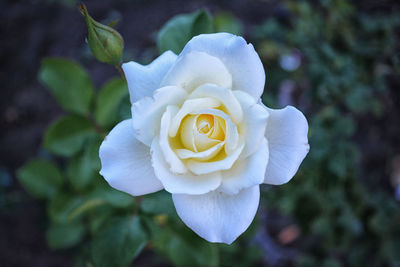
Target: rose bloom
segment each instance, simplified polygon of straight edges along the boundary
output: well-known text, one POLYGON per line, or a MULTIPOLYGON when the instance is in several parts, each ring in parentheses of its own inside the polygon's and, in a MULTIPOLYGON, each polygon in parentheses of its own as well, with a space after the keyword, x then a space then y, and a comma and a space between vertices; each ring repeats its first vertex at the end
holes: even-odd
POLYGON ((265 82, 265 73, 260 59, 252 46, 241 37, 226 33, 198 35, 188 42, 179 56, 168 50, 146 67, 132 61, 122 65, 128 84, 132 109, 132 119, 120 122, 107 136, 100 147, 101 173, 112 187, 136 196, 152 193, 164 189, 171 193, 177 213, 184 223, 200 236, 211 242, 231 243, 249 227, 257 211, 260 197, 259 184, 279 185, 286 183, 293 177, 309 150, 307 121, 300 111, 291 106, 276 110, 265 107, 260 100, 265 82))

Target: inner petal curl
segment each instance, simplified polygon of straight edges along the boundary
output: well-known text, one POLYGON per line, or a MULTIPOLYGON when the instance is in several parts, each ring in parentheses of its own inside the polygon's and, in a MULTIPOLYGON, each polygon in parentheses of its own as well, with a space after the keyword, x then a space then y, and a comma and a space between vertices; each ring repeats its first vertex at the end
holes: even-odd
POLYGON ((207 150, 220 143, 225 140, 225 129, 221 128, 226 126, 224 123, 220 122, 221 118, 217 118, 210 114, 199 114, 197 115, 188 115, 183 119, 181 124, 179 133, 181 142, 184 148, 190 150, 194 152, 199 152, 207 150))

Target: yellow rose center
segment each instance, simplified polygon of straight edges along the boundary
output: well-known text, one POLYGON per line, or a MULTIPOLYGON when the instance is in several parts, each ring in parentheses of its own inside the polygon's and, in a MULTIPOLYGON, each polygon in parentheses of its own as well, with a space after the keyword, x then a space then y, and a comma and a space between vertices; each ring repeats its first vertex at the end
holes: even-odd
POLYGON ((208 149, 215 145, 224 141, 225 140, 226 126, 225 121, 221 117, 209 114, 202 114, 198 115, 187 115, 183 120, 180 127, 180 138, 182 143, 185 148, 191 150, 195 152, 200 152, 208 149))
POLYGON ((225 121, 221 118, 218 116, 216 116, 208 114, 202 114, 197 117, 197 121, 196 123, 198 132, 203 134, 212 139, 215 139, 220 141, 224 141, 225 137, 225 121))

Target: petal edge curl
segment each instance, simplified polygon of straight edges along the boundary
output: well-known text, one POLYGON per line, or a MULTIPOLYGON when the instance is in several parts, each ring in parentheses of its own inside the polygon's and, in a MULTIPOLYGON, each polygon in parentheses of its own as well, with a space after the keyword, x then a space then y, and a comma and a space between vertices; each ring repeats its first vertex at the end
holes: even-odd
POLYGON ((155 176, 153 168, 151 164, 150 151, 149 147, 145 146, 135 138, 131 120, 125 120, 115 126, 102 143, 99 150, 99 154, 102 166, 100 173, 111 186, 116 189, 130 194, 136 196, 152 193, 164 189, 161 183, 155 176))
POLYGON ((142 98, 147 96, 148 97, 152 96, 153 92, 160 87, 161 82, 165 75, 176 61, 177 57, 172 51, 167 51, 147 65, 142 65, 138 63, 133 61, 122 64, 122 68, 124 72, 128 85, 130 95, 130 99, 132 104, 142 98))
POLYGON ((216 189, 221 183, 221 176, 220 172, 216 172, 200 176, 195 175, 188 172, 184 174, 175 174, 171 172, 162 152, 160 147, 158 137, 153 140, 151 147, 152 163, 156 175, 163 185, 165 190, 173 194, 187 194, 196 195, 205 194, 211 191, 216 189))
POLYGON ((229 33, 215 33, 211 34, 202 34, 194 37, 188 42, 179 56, 182 57, 189 53, 196 51, 199 52, 204 52, 221 60, 232 76, 232 90, 241 90, 246 92, 256 99, 258 100, 261 96, 264 90, 265 80, 265 74, 263 65, 252 44, 248 44, 243 38, 229 33))
POLYGON ((266 130, 266 135, 269 145, 270 156, 266 171, 264 183, 268 184, 277 185, 287 183, 296 173, 301 163, 308 153, 310 148, 307 137, 308 131, 308 124, 306 119, 302 112, 291 106, 284 107, 286 108, 276 110, 267 108, 270 115, 266 130))
POLYGON ((215 191, 202 195, 195 195, 172 194, 174 204, 179 217, 183 220, 185 224, 201 237, 209 241, 209 242, 230 244, 249 227, 254 218, 258 207, 260 195, 259 187, 258 185, 243 190, 234 195, 228 195, 215 191))

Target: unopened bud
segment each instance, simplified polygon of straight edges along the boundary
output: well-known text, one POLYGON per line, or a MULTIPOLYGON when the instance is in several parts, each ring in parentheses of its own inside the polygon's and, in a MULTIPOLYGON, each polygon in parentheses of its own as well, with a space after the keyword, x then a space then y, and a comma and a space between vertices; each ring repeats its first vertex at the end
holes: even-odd
POLYGON ((88 28, 88 42, 92 53, 97 60, 107 63, 115 65, 119 65, 122 59, 122 55, 124 44, 123 38, 117 31, 110 27, 102 24, 94 20, 88 13, 86 6, 81 4, 77 6, 81 13, 85 18, 88 28))

